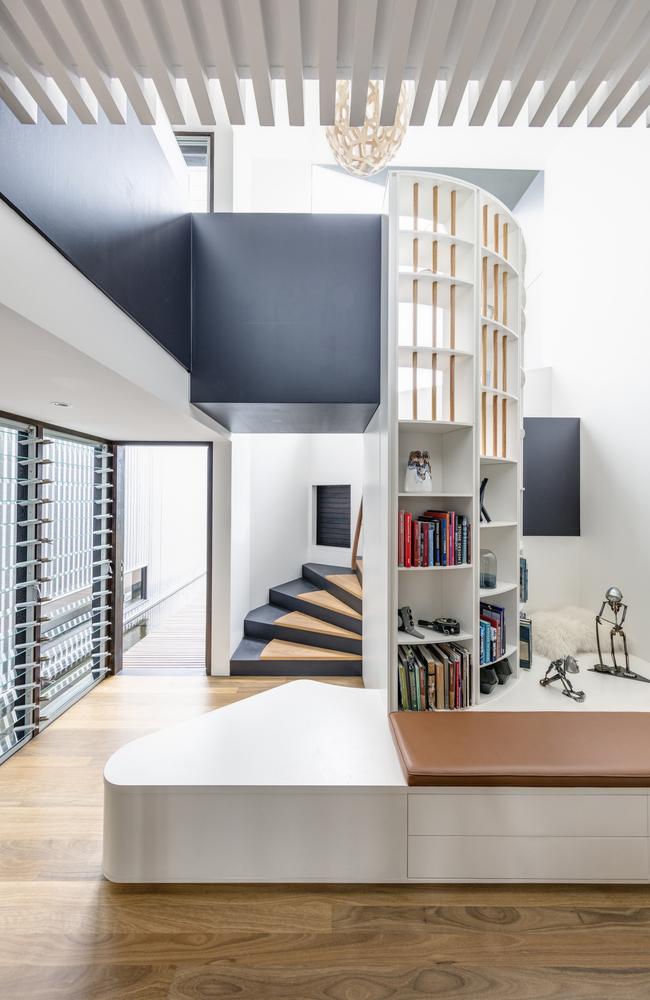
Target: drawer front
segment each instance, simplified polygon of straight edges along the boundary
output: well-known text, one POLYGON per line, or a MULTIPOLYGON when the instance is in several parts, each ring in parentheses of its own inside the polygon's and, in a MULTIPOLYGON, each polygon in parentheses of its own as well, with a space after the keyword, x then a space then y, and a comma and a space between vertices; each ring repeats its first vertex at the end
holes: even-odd
POLYGON ((648 880, 648 838, 582 837, 482 837, 470 836, 450 837, 410 836, 408 844, 408 876, 415 879, 456 880, 468 881, 485 879, 496 880, 530 880, 607 881, 648 880))
POLYGON ((408 831, 410 835, 461 836, 470 834, 475 836, 642 837, 648 834, 647 795, 591 793, 480 793, 409 794, 408 799, 408 831))

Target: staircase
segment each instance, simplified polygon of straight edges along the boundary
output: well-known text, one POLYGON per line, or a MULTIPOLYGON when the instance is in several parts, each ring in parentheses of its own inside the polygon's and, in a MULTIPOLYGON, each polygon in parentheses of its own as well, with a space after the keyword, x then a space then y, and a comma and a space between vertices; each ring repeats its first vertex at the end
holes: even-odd
POLYGON ((272 588, 269 593, 269 603, 250 612, 244 622, 244 637, 230 660, 230 673, 234 676, 362 676, 362 586, 363 564, 360 558, 356 563, 356 572, 343 567, 311 563, 303 564, 301 577, 272 588))

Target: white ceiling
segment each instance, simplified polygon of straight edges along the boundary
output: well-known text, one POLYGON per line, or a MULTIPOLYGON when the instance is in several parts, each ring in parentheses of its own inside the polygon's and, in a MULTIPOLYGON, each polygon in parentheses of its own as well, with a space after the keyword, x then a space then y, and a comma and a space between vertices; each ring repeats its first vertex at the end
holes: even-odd
POLYGON ((142 123, 155 122, 158 97, 173 125, 183 126, 195 110, 202 125, 214 125, 221 94, 232 124, 246 123, 242 81, 250 79, 260 125, 275 124, 273 79, 284 80, 290 124, 304 125, 303 80, 318 79, 321 125, 332 123, 336 78, 351 79, 351 124, 361 123, 369 78, 385 80, 381 123, 392 122, 402 79, 413 81, 412 125, 423 125, 431 104, 434 123, 451 126, 464 102, 470 124, 482 126, 494 105, 500 126, 511 126, 520 116, 534 128, 549 123, 567 127, 579 119, 596 128, 611 119, 627 128, 643 117, 650 125, 650 0, 0 0, 0 96, 23 122, 35 122, 39 109, 53 124, 65 123, 70 109, 85 123, 95 123, 100 106, 112 123, 124 123, 127 98, 142 123), (195 108, 187 108, 187 89, 195 108))

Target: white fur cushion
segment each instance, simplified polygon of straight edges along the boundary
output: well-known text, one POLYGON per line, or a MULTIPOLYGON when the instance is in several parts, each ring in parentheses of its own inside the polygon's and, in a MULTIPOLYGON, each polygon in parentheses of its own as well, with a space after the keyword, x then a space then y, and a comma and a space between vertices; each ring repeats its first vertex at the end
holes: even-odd
POLYGON ((576 656, 580 653, 593 652, 597 650, 595 616, 594 612, 578 607, 568 607, 547 611, 542 611, 531 614, 533 639, 533 653, 549 659, 555 659, 569 655, 576 656))

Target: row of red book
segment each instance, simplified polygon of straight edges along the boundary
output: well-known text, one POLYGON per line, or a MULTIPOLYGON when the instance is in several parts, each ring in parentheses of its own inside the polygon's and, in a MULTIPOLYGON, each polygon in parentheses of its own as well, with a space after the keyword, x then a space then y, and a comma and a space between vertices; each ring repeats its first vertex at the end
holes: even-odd
POLYGON ((467 516, 461 515, 454 511, 444 511, 428 510, 416 517, 407 511, 400 510, 398 528, 398 566, 407 568, 441 566, 451 566, 471 563, 471 525, 467 516))

